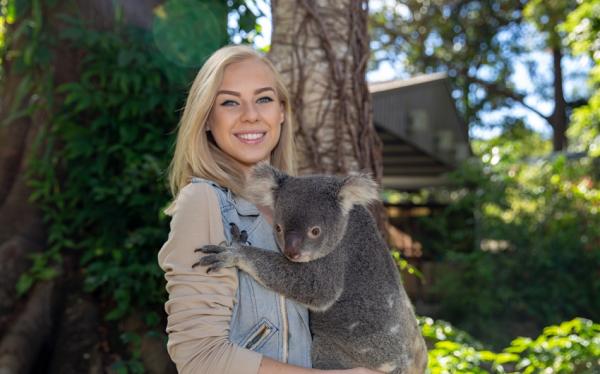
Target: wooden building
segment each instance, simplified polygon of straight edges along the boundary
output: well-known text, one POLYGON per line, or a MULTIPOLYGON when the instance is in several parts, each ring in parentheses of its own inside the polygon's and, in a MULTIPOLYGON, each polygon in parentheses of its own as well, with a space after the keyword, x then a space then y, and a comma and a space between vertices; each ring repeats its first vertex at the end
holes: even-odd
MULTIPOLYGON (((460 117, 455 104, 448 79, 445 74, 431 74, 408 79, 371 84, 369 88, 372 95, 374 125, 383 143, 383 189, 406 192, 415 191, 424 188, 443 185, 447 183, 446 173, 453 170, 464 160, 472 155, 469 141, 467 125, 460 117)), ((437 273, 449 271, 445 264, 437 262, 430 250, 419 242, 418 238, 426 238, 433 234, 419 224, 419 217, 439 215, 446 208, 444 203, 433 201, 422 202, 418 204, 410 201, 392 202, 384 200, 390 224, 389 235, 392 246, 399 250, 412 266, 423 274, 423 280, 402 271, 404 286, 420 314, 436 315, 436 297, 431 291, 431 286, 437 284, 437 273)))
POLYGON ((447 75, 438 73, 402 80, 397 80, 371 84, 369 88, 373 99, 373 114, 375 127, 383 142, 383 187, 391 189, 410 190, 439 185, 445 182, 444 174, 454 168, 471 154, 467 126, 459 115, 452 97, 447 75))

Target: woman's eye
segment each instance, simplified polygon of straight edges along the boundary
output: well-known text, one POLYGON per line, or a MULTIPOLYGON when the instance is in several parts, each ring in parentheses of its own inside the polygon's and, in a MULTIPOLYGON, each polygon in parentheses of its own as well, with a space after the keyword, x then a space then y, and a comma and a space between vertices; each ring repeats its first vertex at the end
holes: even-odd
POLYGON ((274 101, 271 97, 265 96, 267 97, 262 97, 257 100, 258 103, 266 103, 274 101))
POLYGON ((221 106, 232 106, 237 105, 237 102, 236 102, 232 100, 226 100, 221 103, 221 106))

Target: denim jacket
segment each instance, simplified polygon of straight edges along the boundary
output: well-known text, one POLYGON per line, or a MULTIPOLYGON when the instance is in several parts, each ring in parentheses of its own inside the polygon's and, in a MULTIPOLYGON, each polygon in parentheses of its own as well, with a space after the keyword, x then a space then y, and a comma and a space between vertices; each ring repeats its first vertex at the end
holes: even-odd
MULTIPOLYGON (((309 327, 308 310, 296 302, 265 288, 244 272, 238 270, 238 286, 230 324, 229 338, 231 342, 243 347, 260 353, 275 360, 303 367, 311 367, 311 358, 310 354, 312 341, 309 327)), ((248 201, 234 196, 231 191, 209 180, 193 177, 191 183, 207 183, 212 187, 218 197, 226 239, 231 242, 231 235, 229 231, 230 223, 234 223, 242 230, 246 230, 248 234, 248 241, 254 246, 268 250, 277 250, 271 226, 262 216, 256 207, 248 201)))

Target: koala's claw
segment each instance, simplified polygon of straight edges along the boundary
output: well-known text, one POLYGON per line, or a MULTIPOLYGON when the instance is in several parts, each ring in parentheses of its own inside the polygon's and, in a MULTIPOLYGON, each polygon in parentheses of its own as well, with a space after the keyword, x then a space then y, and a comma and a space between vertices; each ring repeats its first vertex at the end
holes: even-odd
POLYGON ((198 265, 209 267, 207 269, 207 273, 217 270, 217 271, 225 267, 230 267, 235 266, 235 256, 226 248, 222 248, 223 251, 219 253, 213 253, 205 256, 199 259, 200 260, 191 266, 194 267, 198 265))
POLYGON ((202 247, 195 250, 195 252, 210 253, 214 254, 215 253, 220 253, 226 250, 228 248, 221 244, 219 245, 206 245, 202 247))
MULTIPOLYGON (((227 250, 227 248, 219 245, 206 245, 202 247, 197 249, 193 252, 200 252, 208 254, 212 254, 203 257, 198 261, 191 266, 194 268, 199 265, 206 266, 216 262, 218 260, 215 260, 217 254, 221 253, 227 250)), ((218 268, 208 268, 207 273, 213 270, 218 270, 218 268)))
POLYGON ((234 245, 229 245, 227 243, 219 245, 206 245, 195 250, 195 252, 201 252, 208 255, 202 257, 195 263, 191 266, 194 268, 199 265, 204 266, 208 266, 207 273, 215 270, 219 270, 222 268, 235 266, 238 257, 238 247, 234 245))
POLYGON ((232 236, 232 242, 235 243, 252 245, 248 241, 248 234, 246 230, 242 230, 240 231, 239 227, 234 223, 230 223, 230 232, 232 236))
POLYGON ((197 263, 198 264, 202 266, 207 266, 207 273, 210 273, 212 271, 216 270, 220 270, 224 265, 218 255, 209 255, 200 259, 197 263))
POLYGON ((224 267, 229 267, 234 266, 239 257, 239 251, 245 243, 251 244, 247 241, 248 237, 248 233, 244 230, 240 231, 238 226, 230 222, 232 239, 231 243, 224 241, 217 245, 205 245, 194 250, 194 252, 201 252, 207 254, 191 266, 193 268, 199 265, 204 266, 208 266, 207 273, 215 270, 219 270, 224 267))

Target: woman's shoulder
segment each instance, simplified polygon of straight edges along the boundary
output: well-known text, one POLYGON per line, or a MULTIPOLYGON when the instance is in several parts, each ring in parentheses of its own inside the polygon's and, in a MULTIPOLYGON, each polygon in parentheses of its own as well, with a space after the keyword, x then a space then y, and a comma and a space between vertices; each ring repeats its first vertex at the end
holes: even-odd
POLYGON ((219 216, 221 211, 218 197, 215 191, 209 185, 196 183, 190 183, 181 188, 174 203, 164 212, 172 218, 172 222, 204 222, 219 216))
POLYGON ((183 203, 191 203, 196 202, 201 203, 205 203, 210 200, 218 200, 216 191, 214 186, 209 183, 204 183, 196 181, 192 181, 179 190, 177 201, 178 204, 183 203))

